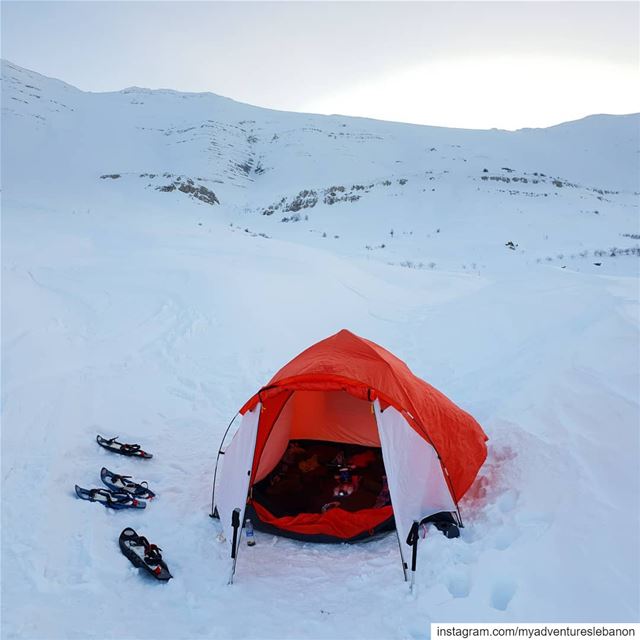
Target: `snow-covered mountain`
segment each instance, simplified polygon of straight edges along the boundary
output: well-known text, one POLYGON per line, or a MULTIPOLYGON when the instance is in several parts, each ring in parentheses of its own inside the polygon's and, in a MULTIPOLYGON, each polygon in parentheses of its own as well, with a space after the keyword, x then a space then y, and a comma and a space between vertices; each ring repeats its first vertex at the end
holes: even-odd
MULTIPOLYGON (((554 127, 513 132, 445 129, 334 116, 330 117, 269 111, 213 95, 133 88, 113 93, 86 93, 60 82, 3 62, 3 97, 6 199, 10 202, 41 196, 71 209, 95 206, 95 200, 150 204, 179 211, 200 203, 203 222, 221 221, 270 236, 301 242, 339 253, 368 255, 385 262, 462 270, 502 261, 510 250, 522 257, 508 256, 509 265, 547 261, 581 270, 601 261, 599 251, 637 248, 636 227, 639 165, 638 134, 640 116, 596 116, 554 127)), ((604 259, 606 272, 615 265, 604 259)))
POLYGON ((4 61, 2 65, 2 479, 2 614, 3 638, 330 638, 426 638, 429 621, 635 621, 639 619, 639 421, 638 222, 639 116, 595 116, 545 129, 474 131, 271 111, 217 96, 133 88, 111 93, 88 93, 4 61), (418 595, 408 597, 393 537, 354 547, 303 544, 258 534, 256 548, 242 548, 234 587, 226 587, 229 561, 208 513, 212 470, 219 439, 232 415, 278 368, 306 346, 344 327, 380 343, 476 417, 490 437, 490 458, 461 506, 466 526, 458 541, 430 532, 420 547, 418 595), (143 513, 115 513, 74 498, 73 485, 97 486, 102 465, 147 481, 160 495, 143 513), (143 580, 119 553, 116 535, 129 524, 161 545, 175 578, 162 589, 143 580), (115 460, 94 443, 96 432, 142 443, 156 455, 151 462, 115 460))

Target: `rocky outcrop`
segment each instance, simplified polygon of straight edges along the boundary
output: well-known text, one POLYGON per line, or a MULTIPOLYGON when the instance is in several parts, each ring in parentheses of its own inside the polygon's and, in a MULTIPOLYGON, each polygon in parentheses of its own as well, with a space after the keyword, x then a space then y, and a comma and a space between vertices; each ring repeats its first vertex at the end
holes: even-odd
POLYGON ((203 185, 195 183, 193 179, 180 176, 176 176, 169 184, 157 186, 156 190, 164 192, 172 192, 177 190, 203 202, 210 205, 221 204, 215 193, 203 185))

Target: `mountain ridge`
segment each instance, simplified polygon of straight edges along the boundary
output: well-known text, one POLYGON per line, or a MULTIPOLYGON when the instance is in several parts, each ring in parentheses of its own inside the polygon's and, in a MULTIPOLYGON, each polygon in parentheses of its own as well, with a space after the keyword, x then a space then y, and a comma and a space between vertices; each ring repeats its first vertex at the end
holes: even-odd
POLYGON ((137 92, 149 94, 163 94, 193 96, 208 96, 230 101, 236 104, 272 112, 312 116, 348 119, 404 125, 437 129, 469 131, 495 131, 515 133, 522 131, 534 131, 550 129, 595 118, 640 117, 640 112, 634 112, 621 114, 603 113, 593 113, 574 119, 560 122, 544 127, 521 127, 517 129, 505 129, 497 127, 482 129, 467 127, 450 127, 438 125, 422 124, 393 120, 386 120, 364 116, 345 115, 340 113, 324 114, 302 111, 290 111, 279 109, 275 109, 241 101, 212 91, 183 91, 165 87, 154 88, 134 85, 115 90, 101 91, 94 91, 82 89, 55 76, 49 76, 17 64, 6 58, 0 58, 0 65, 7 65, 15 70, 39 76, 44 79, 60 83, 80 93, 94 95, 124 94, 137 92))

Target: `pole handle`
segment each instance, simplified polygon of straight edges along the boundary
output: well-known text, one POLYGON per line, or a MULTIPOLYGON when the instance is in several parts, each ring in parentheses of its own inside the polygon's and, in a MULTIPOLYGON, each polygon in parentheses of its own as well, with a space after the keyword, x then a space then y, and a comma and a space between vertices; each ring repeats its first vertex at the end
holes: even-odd
POLYGON ((237 545, 238 539, 238 532, 240 525, 240 508, 235 508, 232 513, 231 520, 233 531, 233 537, 231 553, 231 558, 234 559, 236 558, 237 545))

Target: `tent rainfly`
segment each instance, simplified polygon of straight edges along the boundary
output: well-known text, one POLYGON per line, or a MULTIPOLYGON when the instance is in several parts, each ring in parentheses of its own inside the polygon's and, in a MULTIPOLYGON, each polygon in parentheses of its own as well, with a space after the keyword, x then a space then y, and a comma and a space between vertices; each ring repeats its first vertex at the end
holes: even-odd
POLYGON ((231 583, 246 515, 250 516, 255 527, 285 536, 320 542, 352 542, 364 540, 396 526, 405 581, 411 565, 411 584, 414 580, 419 526, 426 521, 462 526, 458 504, 473 482, 486 457, 486 435, 475 419, 430 385, 413 374, 405 363, 382 347, 345 329, 303 351, 285 366, 240 409, 241 422, 229 445, 223 451, 226 432, 217 457, 223 463, 217 484, 215 475, 211 514, 220 518, 223 534, 230 547, 232 562, 231 583))

